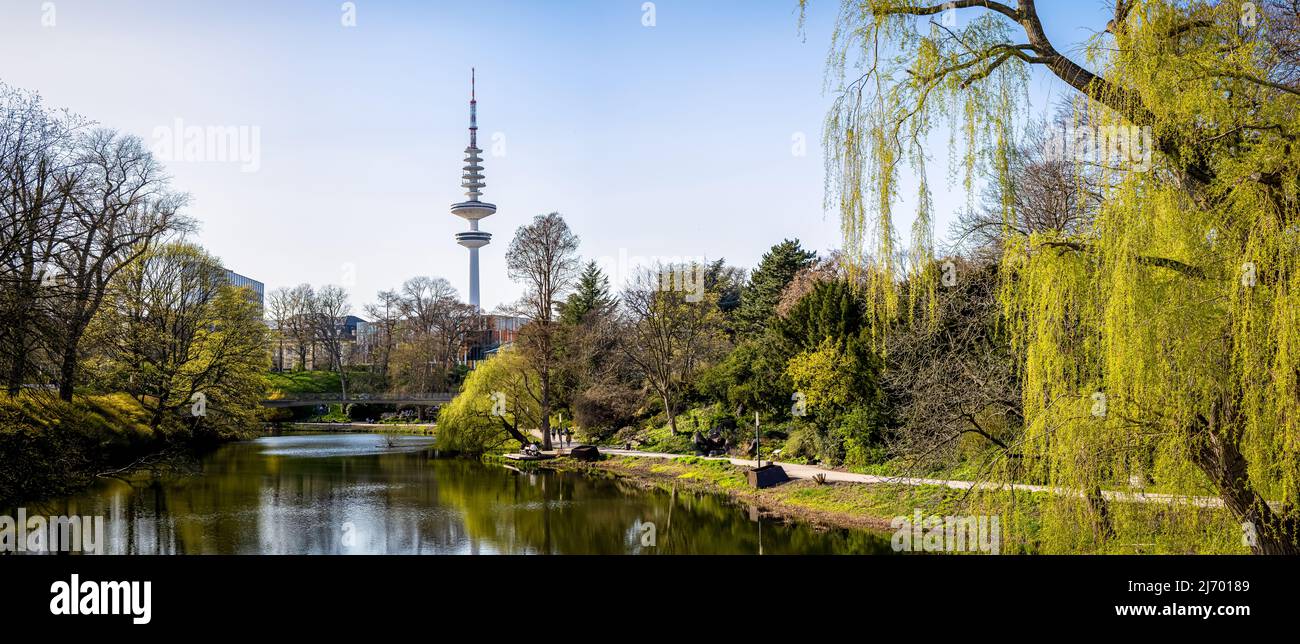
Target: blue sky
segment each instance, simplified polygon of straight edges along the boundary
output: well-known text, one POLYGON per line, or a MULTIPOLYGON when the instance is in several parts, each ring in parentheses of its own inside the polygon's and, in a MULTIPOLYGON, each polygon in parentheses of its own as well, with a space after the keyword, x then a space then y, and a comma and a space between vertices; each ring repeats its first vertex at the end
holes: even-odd
MULTIPOLYGON (((481 225, 495 237, 482 252, 483 307, 517 299, 521 289, 506 276, 503 255, 514 230, 534 215, 558 210, 580 237, 585 258, 704 256, 750 267, 772 243, 796 237, 820 252, 839 245, 838 220, 822 210, 821 123, 830 102, 822 83, 835 1, 813 0, 805 38, 798 33, 796 0, 657 0, 652 28, 644 25, 643 0, 419 2, 355 0, 356 27, 343 27, 341 2, 305 0, 194 2, 5 0, 0 12, 0 81, 41 92, 47 102, 152 141, 179 118, 185 126, 255 128, 260 136, 256 172, 241 172, 241 163, 208 158, 167 160, 176 187, 193 195, 189 213, 203 224, 197 240, 236 271, 265 282, 268 289, 300 283, 344 283, 356 308, 415 274, 445 277, 466 294, 467 252, 452 239, 466 224, 446 209, 463 198, 458 179, 467 137, 469 68, 477 66, 481 147, 487 148, 485 197, 500 209, 481 225), (793 153, 800 135, 806 142, 806 155, 793 153)), ((1067 52, 1105 24, 1108 3, 1047 0, 1040 8, 1060 49, 1067 52)), ((936 149, 933 181, 940 234, 965 197, 944 182, 945 151, 936 149)), ((1040 74, 1031 89, 1037 102, 1062 93, 1062 86, 1040 74)))

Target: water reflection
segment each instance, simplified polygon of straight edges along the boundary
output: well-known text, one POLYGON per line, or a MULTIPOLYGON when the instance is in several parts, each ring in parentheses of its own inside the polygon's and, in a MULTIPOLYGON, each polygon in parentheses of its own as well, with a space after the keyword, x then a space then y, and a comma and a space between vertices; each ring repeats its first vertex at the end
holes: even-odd
POLYGON ((888 536, 858 531, 817 531, 807 526, 753 521, 748 510, 719 496, 670 491, 648 491, 623 481, 552 472, 519 472, 466 460, 434 458, 430 438, 402 436, 395 443, 374 434, 284 435, 228 445, 203 460, 200 474, 159 479, 105 480, 80 495, 31 508, 49 514, 104 514, 107 551, 116 554, 189 554, 206 553, 342 554, 397 553, 477 554, 760 553, 765 554, 888 553, 888 536))

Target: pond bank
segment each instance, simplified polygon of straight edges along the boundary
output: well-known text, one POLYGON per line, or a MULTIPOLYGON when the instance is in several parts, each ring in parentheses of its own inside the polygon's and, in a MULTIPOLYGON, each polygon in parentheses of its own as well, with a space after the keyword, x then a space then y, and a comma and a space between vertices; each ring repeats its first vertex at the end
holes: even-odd
MULTIPOLYGON (((820 527, 862 529, 890 535, 895 531, 889 525, 897 518, 910 518, 919 512, 923 515, 980 515, 994 511, 1004 523, 1003 552, 1027 554, 1051 551, 1058 546, 1044 547, 1044 542, 1061 536, 1040 531, 1040 517, 1050 499, 1063 497, 1040 491, 1024 493, 1001 489, 965 488, 914 481, 906 483, 884 481, 858 482, 793 478, 790 482, 760 491, 749 487, 743 466, 724 459, 606 454, 603 460, 587 464, 566 457, 531 465, 536 468, 584 472, 627 480, 644 487, 673 488, 727 495, 740 504, 758 507, 765 514, 820 527)), ((1135 554, 1244 554, 1236 521, 1224 509, 1189 503, 1185 506, 1192 512, 1187 525, 1176 531, 1170 531, 1166 502, 1114 503, 1112 510, 1124 519, 1113 524, 1123 540, 1113 548, 1094 549, 1085 543, 1071 543, 1064 551, 1080 553, 1135 554)))
POLYGON ((223 436, 209 434, 195 435, 175 422, 156 431, 147 423, 149 415, 138 402, 123 393, 78 397, 69 402, 34 395, 0 396, 0 507, 72 493, 104 477, 122 476, 136 469, 173 469, 226 441, 253 437, 257 431, 251 428, 246 434, 223 436))
MULTIPOLYGON (((829 482, 821 484, 811 480, 794 480, 776 487, 759 490, 749 487, 743 468, 724 461, 687 456, 670 460, 629 456, 608 456, 600 461, 588 463, 568 458, 561 458, 532 465, 538 468, 610 476, 626 479, 645 487, 671 488, 675 486, 693 491, 727 495, 737 502, 759 508, 763 514, 806 523, 823 528, 840 528, 888 531, 893 517, 912 513, 912 500, 900 494, 899 485, 869 485, 829 482)), ((942 490, 918 490, 913 491, 944 496, 942 490)))
POLYGON ((425 435, 433 435, 436 425, 431 423, 422 424, 416 423, 406 424, 384 423, 363 423, 359 422, 339 423, 294 422, 279 425, 278 429, 285 431, 340 432, 381 433, 395 433, 425 435))

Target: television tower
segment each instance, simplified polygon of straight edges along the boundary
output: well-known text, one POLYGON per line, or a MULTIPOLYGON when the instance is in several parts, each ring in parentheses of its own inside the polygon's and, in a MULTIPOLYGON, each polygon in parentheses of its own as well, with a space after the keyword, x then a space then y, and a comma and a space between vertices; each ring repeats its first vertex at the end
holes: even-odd
POLYGON ((479 248, 490 244, 491 234, 478 229, 479 221, 495 213, 497 208, 494 204, 480 201, 482 190, 485 186, 481 155, 483 151, 477 147, 477 111, 475 91, 475 71, 471 69, 471 85, 469 145, 465 150, 466 155, 462 178, 462 187, 466 188, 468 200, 453 204, 450 209, 453 214, 469 221, 470 230, 456 234, 457 243, 469 249, 469 303, 477 309, 480 307, 479 268, 479 248))

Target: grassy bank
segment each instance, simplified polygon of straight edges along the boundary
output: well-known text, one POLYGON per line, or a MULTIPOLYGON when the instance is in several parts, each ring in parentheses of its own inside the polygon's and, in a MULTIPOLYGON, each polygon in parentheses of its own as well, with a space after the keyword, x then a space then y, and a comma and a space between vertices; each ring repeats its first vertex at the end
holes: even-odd
POLYGON ((359 433, 386 433, 420 435, 434 435, 436 427, 431 423, 424 424, 412 423, 342 423, 289 422, 282 425, 282 429, 286 431, 359 433))
POLYGON ((79 396, 69 403, 41 395, 25 394, 12 398, 0 394, 0 506, 71 493, 91 483, 98 475, 129 468, 134 464, 152 460, 167 453, 192 452, 203 447, 187 429, 179 428, 155 431, 149 427, 147 413, 136 400, 125 394, 79 396))
MULTIPOLYGON (((270 398, 276 398, 294 394, 333 394, 342 392, 342 384, 339 372, 318 370, 304 371, 267 372, 266 376, 270 387, 270 398)), ((348 369, 348 389, 350 393, 372 392, 381 391, 377 376, 364 369, 348 369)))
POLYGON ((765 513, 822 526, 878 530, 888 530, 892 517, 911 514, 916 506, 936 511, 954 506, 960 501, 961 491, 945 487, 929 486, 918 488, 890 485, 819 484, 809 480, 794 480, 776 487, 759 490, 749 487, 744 470, 725 461, 704 459, 688 456, 669 460, 650 458, 612 456, 595 463, 585 463, 565 458, 544 462, 546 467, 623 477, 654 486, 680 486, 694 491, 725 494, 743 503, 760 507, 765 513))
POLYGON ((744 504, 758 506, 767 514, 820 526, 891 531, 890 522, 897 516, 911 517, 919 509, 924 516, 977 515, 985 513, 984 507, 1015 508, 1013 516, 1002 515, 1004 553, 1073 552, 1105 552, 1123 554, 1176 553, 1246 553, 1236 524, 1224 510, 1206 509, 1196 512, 1190 522, 1180 517, 1175 524, 1166 507, 1154 504, 1114 504, 1112 528, 1119 537, 1109 549, 1102 551, 1091 548, 1088 539, 1045 532, 1041 526, 1044 513, 1055 511, 1044 494, 1019 493, 1008 499, 1009 492, 991 491, 977 493, 940 486, 913 486, 889 484, 819 483, 809 480, 797 480, 760 491, 749 487, 743 469, 724 461, 688 457, 665 459, 615 456, 590 464, 563 458, 542 462, 539 467, 625 478, 647 486, 683 488, 694 491, 724 494, 744 504), (1061 538, 1076 539, 1072 544, 1060 543, 1061 538))

